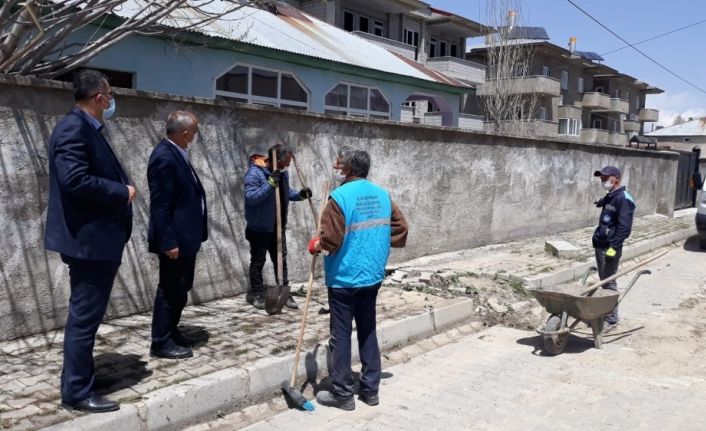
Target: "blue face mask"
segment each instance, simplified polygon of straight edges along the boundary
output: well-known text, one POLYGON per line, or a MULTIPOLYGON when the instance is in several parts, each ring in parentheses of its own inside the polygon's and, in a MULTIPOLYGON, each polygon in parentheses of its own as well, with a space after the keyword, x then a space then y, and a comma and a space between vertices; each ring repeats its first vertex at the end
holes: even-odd
POLYGON ((115 100, 113 97, 109 102, 109 106, 103 113, 103 119, 107 119, 111 118, 114 114, 116 109, 116 105, 115 100))

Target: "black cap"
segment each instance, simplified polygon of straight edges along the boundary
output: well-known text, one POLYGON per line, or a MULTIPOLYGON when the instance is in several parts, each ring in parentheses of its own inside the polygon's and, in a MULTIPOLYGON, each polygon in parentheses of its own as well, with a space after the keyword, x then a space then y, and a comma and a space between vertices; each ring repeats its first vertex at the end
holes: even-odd
POLYGON ((603 176, 612 176, 620 178, 621 174, 620 170, 616 167, 612 166, 606 166, 600 170, 594 172, 594 176, 596 177, 603 176))

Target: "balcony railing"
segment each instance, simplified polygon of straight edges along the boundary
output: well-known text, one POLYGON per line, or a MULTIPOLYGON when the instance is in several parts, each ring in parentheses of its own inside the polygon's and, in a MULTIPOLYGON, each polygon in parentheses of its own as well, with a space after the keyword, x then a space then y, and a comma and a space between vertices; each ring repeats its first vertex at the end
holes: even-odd
POLYGON ((557 97, 560 95, 560 84, 559 80, 541 75, 537 76, 517 77, 500 79, 486 80, 484 84, 479 87, 477 93, 480 96, 489 96, 497 94, 542 94, 557 97))
POLYGON ((639 132, 640 130, 640 124, 638 121, 628 120, 624 120, 623 123, 623 130, 626 132, 639 132))
POLYGON ((486 66, 454 57, 447 56, 445 57, 438 57, 428 58, 426 63, 427 67, 442 73, 448 76, 468 82, 478 84, 485 82, 486 66))
POLYGON ((659 121, 659 111, 655 109, 652 109, 642 108, 639 113, 638 120, 641 122, 655 122, 659 121))
POLYGON ((626 146, 628 143, 627 135, 625 133, 617 132, 609 132, 608 135, 608 143, 609 145, 618 146, 626 146))
POLYGON ((582 119, 582 109, 579 107, 571 105, 560 105, 558 108, 558 118, 578 119, 582 119))
POLYGON ((603 110, 607 111, 611 109, 611 100, 610 96, 604 93, 596 92, 588 92, 584 94, 582 100, 582 106, 584 109, 595 110, 603 110))
POLYGON ((368 40, 382 47, 399 54, 409 59, 416 60, 415 51, 415 47, 402 42, 360 31, 354 31, 351 33, 368 40))
POLYGON ((626 114, 630 113, 629 112, 629 102, 619 98, 611 98, 610 101, 610 111, 612 112, 616 112, 626 114))
POLYGON ((585 143, 594 144, 608 144, 610 140, 609 137, 609 133, 607 130, 599 129, 585 128, 581 130, 581 142, 585 143))

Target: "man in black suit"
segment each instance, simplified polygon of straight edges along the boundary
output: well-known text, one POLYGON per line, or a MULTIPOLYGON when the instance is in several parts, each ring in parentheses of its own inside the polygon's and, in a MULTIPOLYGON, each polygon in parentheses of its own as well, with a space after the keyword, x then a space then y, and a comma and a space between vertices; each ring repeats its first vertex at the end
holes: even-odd
POLYGON ((61 394, 63 407, 91 412, 101 412, 119 410, 118 403, 94 394, 93 389, 95 375, 93 353, 96 333, 105 313, 115 277, 121 262, 123 250, 132 232, 132 202, 135 198, 136 191, 102 132, 103 122, 115 112, 115 100, 110 86, 105 76, 97 71, 85 69, 74 76, 74 95, 77 105, 60 120, 54 129, 48 145, 49 165, 49 194, 45 238, 45 248, 61 253, 62 261, 68 265, 71 291, 69 309, 64 338, 64 361, 61 379, 61 394))
POLYGON ((193 112, 175 111, 168 116, 166 127, 167 136, 153 149, 148 166, 148 178, 150 193, 150 222, 148 234, 149 251, 158 254, 160 267, 158 288, 156 294, 153 314, 151 355, 168 359, 179 359, 193 356, 191 348, 194 341, 182 334, 177 327, 190 290, 193 285, 196 256, 203 242, 207 240, 207 209, 204 189, 189 160, 188 148, 198 140, 198 122, 193 112))

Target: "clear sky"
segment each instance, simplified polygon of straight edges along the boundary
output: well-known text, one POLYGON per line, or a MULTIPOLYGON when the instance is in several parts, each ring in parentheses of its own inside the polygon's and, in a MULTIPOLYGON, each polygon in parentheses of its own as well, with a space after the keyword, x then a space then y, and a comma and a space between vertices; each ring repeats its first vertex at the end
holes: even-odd
MULTIPOLYGON (((573 0, 580 6, 608 27, 631 43, 638 42, 706 19, 706 0, 573 0)), ((681 114, 684 118, 706 115, 706 94, 688 85, 651 62, 631 48, 605 55, 605 64, 629 75, 665 90, 663 95, 648 95, 647 106, 660 110, 660 125, 671 125, 676 114, 681 114)), ((577 50, 592 51, 602 54, 625 45, 621 41, 587 17, 565 0, 520 0, 521 14, 520 23, 524 25, 545 27, 553 43, 566 47, 570 36, 578 37, 577 50)), ((706 91, 706 22, 636 46, 642 51, 677 74, 706 91)), ((485 12, 487 0, 425 0, 433 6, 484 23, 489 22, 485 12)))

